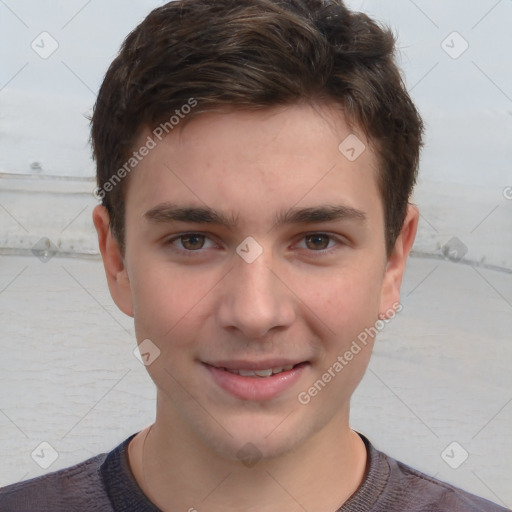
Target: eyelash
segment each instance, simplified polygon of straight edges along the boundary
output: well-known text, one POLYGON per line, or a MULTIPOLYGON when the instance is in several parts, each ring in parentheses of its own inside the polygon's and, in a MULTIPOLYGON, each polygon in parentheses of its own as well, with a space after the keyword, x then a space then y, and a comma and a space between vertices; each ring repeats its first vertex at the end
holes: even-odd
MULTIPOLYGON (((330 253, 340 248, 339 246, 347 245, 341 238, 326 232, 309 232, 302 235, 298 241, 300 242, 310 236, 319 235, 323 235, 329 237, 329 242, 334 241, 339 247, 333 247, 326 249, 322 249, 317 251, 305 249, 309 254, 310 257, 320 257, 330 253)), ((173 242, 177 241, 185 237, 193 235, 198 235, 204 237, 208 240, 213 241, 210 237, 200 232, 187 232, 174 236, 166 241, 164 245, 173 246, 173 242)), ((193 250, 180 249, 174 246, 172 249, 179 254, 188 257, 197 257, 198 254, 202 254, 204 250, 203 249, 193 250)))

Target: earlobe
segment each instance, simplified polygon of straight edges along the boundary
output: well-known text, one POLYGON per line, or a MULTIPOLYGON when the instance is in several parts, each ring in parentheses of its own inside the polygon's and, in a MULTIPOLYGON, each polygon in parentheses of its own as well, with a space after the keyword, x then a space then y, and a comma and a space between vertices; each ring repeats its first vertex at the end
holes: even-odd
POLYGON ((407 259, 412 248, 416 235, 419 217, 419 211, 416 205, 409 204, 404 222, 400 233, 395 242, 394 248, 388 259, 385 272, 381 294, 381 300, 379 316, 386 317, 389 311, 393 310, 395 305, 400 302, 400 290, 407 259))
POLYGON ((112 298, 121 311, 128 315, 133 317, 133 308, 130 284, 127 271, 122 253, 118 242, 112 233, 110 226, 110 217, 105 207, 101 205, 97 205, 93 211, 93 220, 98 236, 98 241, 106 275, 107 281, 112 298))

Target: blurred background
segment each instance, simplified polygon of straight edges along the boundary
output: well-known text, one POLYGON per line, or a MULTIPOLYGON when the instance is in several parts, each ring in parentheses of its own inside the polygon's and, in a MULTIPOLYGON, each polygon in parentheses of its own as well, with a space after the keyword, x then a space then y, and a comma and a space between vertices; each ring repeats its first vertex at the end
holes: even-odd
MULTIPOLYGON (((511 442, 512 396, 512 164, 512 4, 509 0, 469 2, 461 0, 349 0, 347 4, 391 26, 396 35, 405 82, 427 125, 419 180, 414 199, 421 212, 419 232, 403 284, 403 311, 379 336, 371 365, 353 400, 352 427, 366 434, 379 449, 419 469, 512 508, 511 442)), ((0 352, 0 486, 64 467, 111 448, 153 420, 156 393, 143 365, 132 355, 136 345, 132 322, 117 310, 107 289, 91 219, 95 170, 88 143, 90 115, 102 78, 125 36, 154 8, 164 3, 150 0, 61 0, 0 0, 0 352)))

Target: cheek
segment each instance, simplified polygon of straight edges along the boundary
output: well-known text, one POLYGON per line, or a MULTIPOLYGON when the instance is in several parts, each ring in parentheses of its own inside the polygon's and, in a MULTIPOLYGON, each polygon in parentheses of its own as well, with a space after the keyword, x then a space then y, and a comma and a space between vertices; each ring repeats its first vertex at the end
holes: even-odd
MULTIPOLYGON (((329 332, 322 340, 323 346, 318 361, 318 370, 315 381, 306 393, 317 393, 317 387, 322 390, 315 402, 319 406, 323 403, 345 405, 364 375, 370 359, 373 346, 372 329, 377 319, 379 308, 379 294, 382 277, 376 272, 357 272, 353 269, 331 280, 331 285, 317 291, 310 299, 312 308, 324 324, 328 326, 329 332), (318 378, 328 384, 318 386, 318 378), (314 309, 314 304, 322 304, 321 308, 314 309)), ((324 414, 318 409, 315 413, 324 414)))
POLYGON ((301 297, 308 297, 304 302, 330 330, 330 334, 338 340, 349 341, 367 327, 375 322, 378 316, 380 300, 380 289, 382 285, 382 276, 380 272, 368 267, 362 268, 353 267, 337 270, 330 269, 324 276, 317 276, 317 279, 308 279, 302 286, 301 297))
POLYGON ((216 281, 215 277, 207 274, 187 271, 179 271, 170 265, 162 264, 157 264, 153 261, 149 266, 141 266, 135 269, 130 279, 131 283, 134 308, 134 318, 135 328, 138 340, 149 338, 162 348, 169 346, 169 340, 172 340, 172 346, 187 345, 187 338, 178 334, 193 320, 194 325, 198 326, 202 325, 204 307, 207 302, 209 293, 215 285, 216 281))

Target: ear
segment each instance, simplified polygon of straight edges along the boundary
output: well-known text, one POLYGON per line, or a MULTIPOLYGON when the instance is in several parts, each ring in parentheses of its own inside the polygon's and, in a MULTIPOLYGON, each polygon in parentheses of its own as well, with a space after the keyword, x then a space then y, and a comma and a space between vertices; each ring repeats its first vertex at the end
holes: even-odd
POLYGON ((381 293, 381 300, 379 312, 379 317, 384 318, 390 314, 385 312, 394 311, 400 301, 400 289, 407 259, 415 239, 419 218, 419 211, 416 205, 409 204, 404 222, 400 233, 396 240, 393 250, 388 258, 381 293))
POLYGON ((101 205, 97 205, 93 211, 93 221, 97 232, 100 251, 102 256, 104 267, 109 288, 112 298, 121 311, 129 316, 133 317, 133 307, 130 283, 122 254, 119 245, 110 228, 110 217, 105 207, 101 205))

